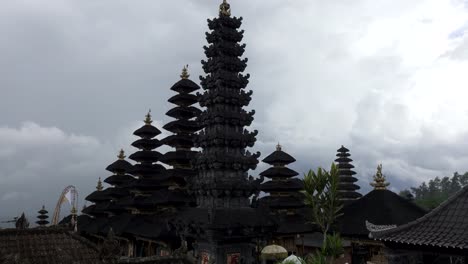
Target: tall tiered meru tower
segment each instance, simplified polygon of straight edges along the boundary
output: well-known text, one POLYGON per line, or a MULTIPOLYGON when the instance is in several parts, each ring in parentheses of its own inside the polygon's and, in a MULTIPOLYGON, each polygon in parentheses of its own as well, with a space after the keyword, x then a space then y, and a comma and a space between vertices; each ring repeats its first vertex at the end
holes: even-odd
POLYGON ((250 197, 259 190, 260 181, 248 175, 248 170, 257 168, 259 153, 252 154, 245 149, 255 145, 257 131, 249 132, 246 128, 252 123, 254 111, 247 112, 244 107, 248 106, 253 91, 245 91, 249 78, 248 74, 244 75, 247 59, 241 59, 245 49, 245 44, 240 44, 243 38, 243 31, 239 29, 243 18, 232 17, 229 3, 225 1, 220 5, 219 17, 207 21, 211 31, 205 35, 209 46, 204 47, 207 60, 201 62, 206 76, 200 78, 204 94, 198 94, 201 107, 205 108, 197 119, 202 129, 195 139, 196 146, 203 149, 194 161, 198 174, 189 186, 196 198, 198 206, 180 217, 182 222, 190 222, 193 228, 202 232, 196 234, 187 234, 196 240, 195 246, 203 259, 208 259, 217 263, 252 263, 254 259, 255 240, 260 234, 260 229, 265 223, 265 219, 258 209, 251 207, 250 197))

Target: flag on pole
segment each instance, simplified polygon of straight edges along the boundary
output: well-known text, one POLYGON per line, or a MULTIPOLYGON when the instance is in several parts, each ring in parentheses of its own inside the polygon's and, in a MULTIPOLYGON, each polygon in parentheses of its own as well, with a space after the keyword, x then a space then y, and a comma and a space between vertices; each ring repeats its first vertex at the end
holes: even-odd
POLYGON ((73 189, 69 189, 65 195, 64 196, 64 201, 61 202, 65 202, 65 200, 68 201, 71 206, 74 206, 72 205, 73 189))

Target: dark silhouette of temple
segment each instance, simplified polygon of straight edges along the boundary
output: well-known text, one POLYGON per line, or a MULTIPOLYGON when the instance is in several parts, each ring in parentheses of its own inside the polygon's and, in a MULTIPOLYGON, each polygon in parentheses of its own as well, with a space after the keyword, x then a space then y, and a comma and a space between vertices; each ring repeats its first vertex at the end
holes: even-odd
POLYGON ((162 132, 152 124, 151 114, 147 113, 143 126, 134 132, 138 139, 131 144, 139 150, 129 156, 134 165, 126 161, 122 150, 117 160, 106 168, 114 174, 104 179, 111 187, 104 189, 100 180, 95 191, 85 198, 92 204, 84 209, 78 219, 78 229, 81 234, 99 244, 104 243, 107 233, 112 231, 121 245, 121 256, 134 257, 167 256, 182 251, 190 252, 202 263, 256 263, 262 246, 275 239, 280 239, 284 245, 289 242, 288 251, 296 252, 295 240, 297 235, 315 230, 306 224, 303 199, 300 190, 304 188, 301 180, 292 178, 299 174, 284 166, 296 160, 279 148, 263 161, 274 166, 257 177, 249 176, 248 171, 256 168, 261 153, 251 153, 247 148, 254 147, 258 131, 249 131, 255 111, 247 112, 244 108, 248 106, 253 92, 246 89, 250 74, 243 74, 248 60, 242 57, 246 47, 241 42, 243 38, 242 19, 232 16, 229 4, 224 0, 219 9, 219 16, 207 22, 210 30, 206 35, 208 46, 204 47, 207 59, 201 62, 206 76, 200 76, 202 93, 199 85, 189 79, 188 66, 184 67, 180 79, 170 89, 177 94, 167 100, 175 106, 165 114, 174 119, 162 127, 172 134, 165 138, 157 138, 162 132), (163 144, 172 149, 164 154, 157 151, 163 144), (262 190, 272 195, 259 199, 259 195, 262 190), (264 176, 273 180, 262 184, 264 176), (289 227, 284 225, 286 219, 291 220, 289 227), (194 106, 198 102, 201 108, 194 106))

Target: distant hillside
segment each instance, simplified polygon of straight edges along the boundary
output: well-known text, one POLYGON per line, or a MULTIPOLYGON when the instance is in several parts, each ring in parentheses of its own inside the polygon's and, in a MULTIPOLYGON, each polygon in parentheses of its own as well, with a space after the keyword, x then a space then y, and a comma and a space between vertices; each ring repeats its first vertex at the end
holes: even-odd
POLYGON ((443 177, 442 179, 438 177, 429 181, 428 183, 424 182, 418 187, 411 187, 410 189, 406 189, 400 192, 400 195, 404 197, 413 197, 416 203, 421 206, 427 209, 433 209, 449 197, 454 194, 468 184, 468 172, 461 174, 455 172, 452 177, 443 177))

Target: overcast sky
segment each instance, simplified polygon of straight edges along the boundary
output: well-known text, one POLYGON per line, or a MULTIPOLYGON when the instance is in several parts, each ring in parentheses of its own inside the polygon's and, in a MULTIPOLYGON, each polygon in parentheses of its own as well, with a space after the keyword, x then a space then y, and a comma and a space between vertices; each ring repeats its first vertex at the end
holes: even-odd
MULTIPOLYGON (((378 164, 383 162, 383 171, 394 190, 416 185, 433 177, 468 171, 468 0, 331 0, 231 0, 232 14, 244 17, 246 55, 250 59, 246 72, 252 74, 248 88, 255 92, 249 109, 256 109, 254 128, 260 130, 254 151, 262 151, 261 159, 272 152, 277 142, 299 161, 290 166, 301 173, 319 166, 329 167, 338 148, 343 144, 350 149, 363 194, 370 190, 368 184, 378 164)), ((204 58, 206 19, 217 15, 220 0, 180 0, 176 1, 132 0, 104 0, 94 1, 72 0, 13 0, 0 2, 0 210, 0 220, 25 212, 32 218, 44 203, 51 213, 62 189, 71 184, 78 188, 81 208, 83 198, 93 190, 99 177, 105 178, 110 175, 104 168, 115 159, 120 147, 130 153, 136 150, 129 146, 135 138, 132 134, 150 107, 159 127, 170 120, 164 113, 172 107, 166 100, 174 94, 168 89, 178 80, 182 66, 189 63, 192 79, 197 82, 201 73, 200 60, 204 58)), ((251 174, 256 175, 266 167, 262 165, 251 174)))

